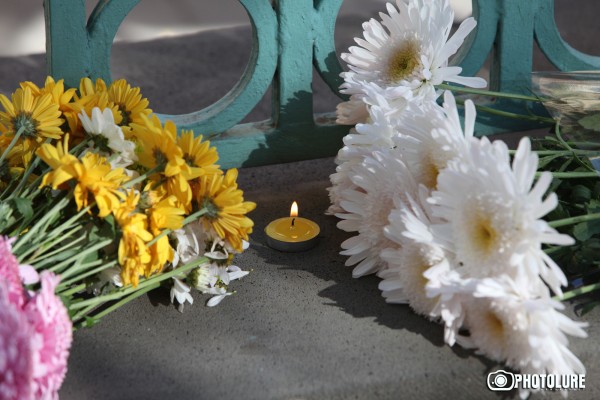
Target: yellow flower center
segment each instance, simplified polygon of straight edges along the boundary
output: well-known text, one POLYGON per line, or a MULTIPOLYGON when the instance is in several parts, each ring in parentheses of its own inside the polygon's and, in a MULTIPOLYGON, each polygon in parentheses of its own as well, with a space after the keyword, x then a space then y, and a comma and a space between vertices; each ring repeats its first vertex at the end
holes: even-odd
POLYGON ((388 60, 387 75, 388 80, 392 82, 397 82, 409 78, 420 64, 419 49, 418 45, 413 41, 408 41, 403 43, 396 49, 388 60))
POLYGON ((131 121, 131 112, 127 111, 122 105, 119 105, 119 111, 122 117, 122 120, 119 126, 128 126, 131 121))
POLYGON ((205 213, 206 218, 210 219, 214 219, 218 217, 218 213, 220 212, 220 208, 215 204, 211 198, 207 197, 206 197, 200 201, 200 204, 201 208, 205 208, 206 210, 206 215, 205 213))
POLYGON ((473 228, 473 237, 475 246, 479 249, 486 255, 493 251, 498 235, 496 231, 493 227, 490 220, 486 218, 478 218, 473 228))
POLYGON ((195 158, 191 155, 187 153, 186 152, 183 156, 183 158, 186 163, 189 167, 196 167, 195 160, 195 158))
POLYGON ((489 333, 496 339, 500 342, 502 342, 504 335, 504 325, 502 321, 493 311, 488 311, 485 316, 485 325, 487 328, 489 333))
POLYGON ((424 161, 425 163, 423 170, 424 185, 434 190, 437 186, 437 178, 440 172, 440 170, 434 161, 433 157, 434 156, 430 154, 426 156, 424 161))
POLYGON ((167 164, 168 159, 166 155, 158 148, 154 148, 153 153, 152 153, 155 160, 157 166, 163 166, 167 164))
POLYGON ((33 119, 31 113, 21 112, 13 120, 13 125, 16 133, 21 129, 23 129, 22 133, 23 137, 33 139, 37 137, 37 128, 38 122, 33 119))
POLYGON ((424 294, 426 293, 426 286, 429 282, 429 279, 424 276, 424 273, 432 267, 429 263, 425 262, 423 262, 419 267, 418 269, 419 273, 420 284, 418 287, 419 291, 424 294))

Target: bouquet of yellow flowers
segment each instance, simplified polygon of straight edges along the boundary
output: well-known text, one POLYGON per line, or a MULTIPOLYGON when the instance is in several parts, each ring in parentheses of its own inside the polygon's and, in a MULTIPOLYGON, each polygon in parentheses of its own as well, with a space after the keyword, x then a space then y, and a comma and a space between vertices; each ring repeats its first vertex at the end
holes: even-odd
POLYGON ((217 164, 218 156, 216 149, 191 131, 179 131, 173 122, 160 120, 149 108, 149 101, 141 96, 140 90, 121 79, 108 85, 102 80, 81 79, 79 88, 65 89, 63 82, 48 77, 43 88, 26 81, 9 98, 0 94, 0 219, 0 237, 13 238, 11 250, 20 265, 28 265, 39 271, 47 270, 60 277, 56 292, 66 306, 75 328, 92 325, 109 312, 164 283, 171 286, 171 300, 182 308, 185 302, 192 303, 191 288, 213 295, 207 305, 215 305, 232 292, 227 288, 230 282, 249 273, 231 264, 233 256, 245 248, 254 223, 245 215, 256 207, 254 203, 246 201, 236 182, 237 170, 222 171, 217 164))

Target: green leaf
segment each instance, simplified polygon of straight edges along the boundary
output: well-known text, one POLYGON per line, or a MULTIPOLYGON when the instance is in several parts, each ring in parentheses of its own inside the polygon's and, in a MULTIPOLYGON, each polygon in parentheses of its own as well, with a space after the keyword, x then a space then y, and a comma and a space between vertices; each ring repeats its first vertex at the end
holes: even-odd
POLYGON ((103 219, 93 219, 94 224, 91 227, 88 233, 88 239, 90 243, 100 242, 106 239, 114 239, 116 236, 116 227, 114 217, 110 215, 103 219))
POLYGON ((554 178, 548 190, 548 193, 555 192, 557 191, 560 186, 563 182, 563 180, 556 178, 554 178))
POLYGON ((84 327, 89 328, 93 327, 95 325, 101 321, 99 321, 92 317, 86 316, 85 319, 84 327))
POLYGON ((26 198, 17 197, 10 200, 14 205, 19 213, 26 219, 32 219, 34 212, 32 205, 32 200, 26 198))
POLYGON ((585 241, 589 239, 594 235, 600 233, 600 220, 592 220, 594 221, 584 222, 580 223, 574 226, 573 230, 573 234, 577 240, 581 241, 585 241))
POLYGON ((595 213, 600 211, 600 200, 596 199, 597 198, 592 198, 586 205, 587 212, 590 213, 595 213))
POLYGON ((600 132, 600 113, 595 113, 597 114, 590 115, 583 118, 578 121, 578 124, 582 126, 582 127, 586 129, 591 130, 598 132, 600 132))
POLYGON ((579 315, 582 316, 588 313, 597 306, 600 305, 600 301, 590 301, 590 302, 583 304, 582 304, 580 309, 579 310, 579 315))
POLYGON ((592 196, 592 190, 590 190, 587 186, 583 185, 580 184, 573 187, 571 194, 571 198, 573 202, 577 204, 586 203, 591 200, 592 196))
POLYGON ((13 215, 13 210, 7 203, 0 202, 0 234, 6 234, 5 230, 10 226, 15 223, 16 219, 13 215))
POLYGON ((546 167, 553 161, 561 157, 565 156, 561 154, 553 154, 555 155, 546 156, 539 159, 538 165, 538 169, 541 169, 546 167))

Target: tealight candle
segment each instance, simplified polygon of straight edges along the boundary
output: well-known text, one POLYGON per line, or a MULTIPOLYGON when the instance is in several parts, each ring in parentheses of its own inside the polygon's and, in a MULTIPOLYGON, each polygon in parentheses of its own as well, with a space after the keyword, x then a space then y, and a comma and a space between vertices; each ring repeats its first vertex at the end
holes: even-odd
POLYGON ((298 217, 298 204, 294 201, 291 207, 290 213, 290 217, 280 218, 269 223, 265 229, 267 237, 267 244, 274 249, 285 252, 298 252, 307 250, 313 247, 317 244, 320 227, 314 222, 305 218, 298 217))

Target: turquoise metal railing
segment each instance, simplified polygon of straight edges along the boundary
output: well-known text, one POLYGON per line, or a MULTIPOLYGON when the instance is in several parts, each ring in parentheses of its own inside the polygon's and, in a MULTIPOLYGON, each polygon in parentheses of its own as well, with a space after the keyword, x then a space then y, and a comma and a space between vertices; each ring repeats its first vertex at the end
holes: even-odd
MULTIPOLYGON (((335 52, 334 37, 336 18, 343 0, 276 0, 273 6, 269 0, 239 0, 246 10, 252 23, 254 43, 250 60, 242 77, 232 90, 216 103, 202 110, 183 115, 161 115, 174 121, 181 127, 206 135, 220 133, 214 143, 218 147, 223 167, 248 166, 316 158, 334 155, 341 146, 341 139, 349 127, 335 126, 333 114, 313 115, 311 82, 313 65, 335 93, 341 82, 339 74, 342 70, 335 52), (247 124, 239 124, 264 95, 272 82, 274 91, 272 116, 270 120, 247 124)), ((494 52, 490 78, 490 89, 529 94, 534 39, 553 65, 562 70, 600 69, 600 58, 578 52, 562 40, 555 23, 553 0, 472 0, 478 27, 454 61, 464 67, 464 75, 474 75, 483 65, 490 52, 494 52)), ((112 43, 120 24, 140 0, 100 0, 87 21, 84 0, 44 0, 47 36, 47 58, 49 73, 56 78, 64 78, 67 85, 76 86, 82 76, 101 77, 107 81, 111 80, 109 62, 112 43)), ((535 127, 529 122, 484 115, 477 132, 484 134, 535 127)), ((518 102, 504 100, 493 103, 491 107, 518 113, 524 113, 524 105, 518 102)))

